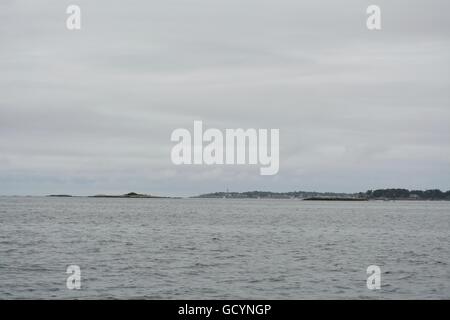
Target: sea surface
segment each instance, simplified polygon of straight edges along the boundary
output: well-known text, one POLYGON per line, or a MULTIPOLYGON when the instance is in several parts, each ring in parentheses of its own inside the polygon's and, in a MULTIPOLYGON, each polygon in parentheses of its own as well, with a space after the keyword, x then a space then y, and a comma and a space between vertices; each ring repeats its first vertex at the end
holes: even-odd
POLYGON ((450 299, 450 202, 432 201, 395 201, 339 202, 287 200, 175 199, 106 199, 84 198, 6 197, 0 197, 0 299, 282 299, 450 299), (81 289, 69 290, 66 285, 67 275, 66 270, 69 265, 78 265, 81 270, 81 289), (366 285, 367 269, 371 264, 381 267, 381 289, 369 290, 366 285))

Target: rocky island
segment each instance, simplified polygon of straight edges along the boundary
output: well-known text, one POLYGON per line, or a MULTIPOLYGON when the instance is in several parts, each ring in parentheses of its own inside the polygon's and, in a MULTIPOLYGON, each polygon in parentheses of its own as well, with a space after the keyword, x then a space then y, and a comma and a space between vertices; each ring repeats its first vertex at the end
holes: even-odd
POLYGON ((98 198, 168 198, 170 197, 155 196, 147 194, 140 194, 133 192, 128 193, 123 195, 103 195, 103 194, 91 196, 89 197, 98 198))

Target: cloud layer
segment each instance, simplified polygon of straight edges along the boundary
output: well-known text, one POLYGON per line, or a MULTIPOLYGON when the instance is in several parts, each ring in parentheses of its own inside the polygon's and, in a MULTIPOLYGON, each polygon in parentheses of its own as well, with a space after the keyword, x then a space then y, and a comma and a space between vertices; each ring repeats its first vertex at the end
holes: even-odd
POLYGON ((337 191, 356 191, 380 187, 437 188, 450 189, 450 36, 450 3, 444 0, 376 1, 382 10, 382 31, 366 30, 366 8, 373 2, 352 0, 338 1, 250 0, 86 1, 15 0, 0 2, 0 194, 95 193, 147 192, 156 194, 189 195, 211 191, 260 189, 277 191, 298 190, 337 191), (280 128, 280 173, 275 177, 260 176, 258 166, 175 166, 170 161, 171 131, 181 127, 192 129, 193 120, 202 120, 205 126, 219 128, 280 128), (82 30, 69 32, 65 26, 67 6, 76 2, 82 9, 82 30))

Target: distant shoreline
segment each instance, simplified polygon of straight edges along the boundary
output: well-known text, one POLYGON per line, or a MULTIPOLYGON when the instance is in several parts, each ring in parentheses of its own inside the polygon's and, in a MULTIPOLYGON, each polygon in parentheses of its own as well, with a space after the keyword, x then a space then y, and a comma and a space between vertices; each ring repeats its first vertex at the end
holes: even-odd
POLYGON ((132 197, 128 197, 117 195, 97 195, 93 196, 89 195, 0 195, 0 198, 60 198, 75 199, 79 198, 96 199, 152 199, 159 200, 157 199, 176 200, 250 200, 254 201, 263 200, 277 200, 288 201, 325 202, 393 202, 397 201, 406 202, 437 202, 441 201, 446 202, 450 201, 449 199, 368 199, 346 198, 319 198, 321 197, 313 198, 272 198, 268 197, 266 198, 222 197, 210 197, 188 196, 183 197, 181 196, 154 196, 132 197))
MULTIPOLYGON (((132 199, 179 199, 183 198, 198 199, 282 199, 313 201, 370 201, 374 200, 383 201, 438 201, 436 200, 446 201, 450 201, 450 191, 443 192, 439 189, 419 190, 395 189, 378 189, 376 190, 369 190, 365 192, 351 193, 318 192, 304 191, 282 192, 257 191, 237 192, 217 192, 185 197, 157 196, 149 194, 141 194, 133 192, 121 195, 116 195, 100 194, 81 197, 95 198, 109 198, 132 199)), ((51 194, 46 197, 64 198, 75 197, 79 197, 68 194, 51 194)))
POLYGON ((385 189, 369 190, 365 192, 351 193, 319 192, 302 191, 284 192, 251 191, 243 192, 218 192, 199 195, 193 198, 221 198, 244 199, 295 199, 313 201, 357 201, 380 200, 450 200, 450 191, 443 192, 439 189, 419 190, 397 189, 385 189))
POLYGON ((157 196, 146 194, 140 194, 133 192, 131 192, 126 194, 120 195, 113 195, 101 194, 89 196, 76 196, 65 194, 55 194, 47 195, 46 197, 67 198, 76 197, 97 198, 110 198, 141 199, 175 199, 180 197, 177 197, 157 196))
POLYGON ((330 197, 312 197, 310 198, 306 198, 302 200, 305 201, 369 201, 369 199, 363 198, 348 198, 330 197))

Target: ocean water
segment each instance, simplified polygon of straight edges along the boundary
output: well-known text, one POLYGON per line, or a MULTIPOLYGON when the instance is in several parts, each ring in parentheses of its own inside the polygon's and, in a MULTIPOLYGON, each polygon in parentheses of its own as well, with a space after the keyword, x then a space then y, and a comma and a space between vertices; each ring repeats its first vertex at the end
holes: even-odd
POLYGON ((0 299, 304 299, 450 299, 450 202, 313 202, 294 200, 168 199, 104 199, 82 198, 8 197, 0 197, 0 299), (81 269, 81 290, 69 290, 66 286, 66 267, 77 264, 81 269), (369 290, 366 285, 367 269, 371 264, 381 267, 381 290, 369 290))

